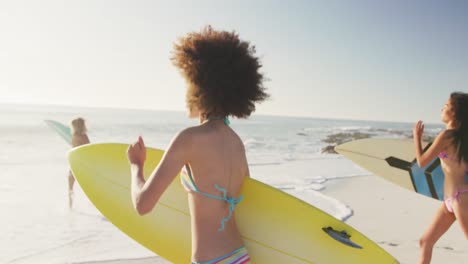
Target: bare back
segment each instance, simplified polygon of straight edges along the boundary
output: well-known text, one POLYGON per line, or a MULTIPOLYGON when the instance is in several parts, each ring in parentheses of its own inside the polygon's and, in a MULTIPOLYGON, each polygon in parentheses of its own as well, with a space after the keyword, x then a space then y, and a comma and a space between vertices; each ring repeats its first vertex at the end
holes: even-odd
MULTIPOLYGON (((235 132, 221 121, 217 120, 207 122, 199 126, 190 129, 191 138, 189 164, 194 182, 200 191, 218 196, 223 194, 213 186, 216 184, 227 190, 227 197, 239 198, 241 188, 245 178, 249 176, 249 172, 243 142, 235 132)), ((210 259, 229 252, 243 245, 241 238, 236 225, 234 216, 225 223, 224 231, 219 231, 221 220, 229 214, 229 206, 226 202, 210 198, 194 192, 189 192, 188 198, 191 213, 192 241, 192 256, 196 259, 210 259)))
POLYGON ((74 147, 90 143, 88 136, 86 134, 82 135, 78 134, 74 134, 72 138, 72 147, 74 147))

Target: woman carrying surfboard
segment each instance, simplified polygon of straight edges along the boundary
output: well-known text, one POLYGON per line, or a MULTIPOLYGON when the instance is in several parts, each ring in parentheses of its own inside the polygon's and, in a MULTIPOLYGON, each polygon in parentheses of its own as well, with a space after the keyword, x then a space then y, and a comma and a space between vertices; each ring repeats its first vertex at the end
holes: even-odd
MULTIPOLYGON (((87 130, 86 126, 85 121, 83 118, 79 117, 74 119, 70 122, 71 135, 72 133, 71 143, 72 147, 74 147, 90 143, 87 133, 87 130)), ((68 178, 69 188, 69 208, 72 208, 73 204, 73 188, 75 180, 75 179, 70 169, 69 172, 68 178)))
POLYGON ((422 264, 430 263, 431 260, 433 247, 438 240, 449 228, 457 219, 465 236, 468 239, 468 184, 465 179, 468 173, 468 94, 459 92, 453 92, 441 112, 442 121, 446 124, 446 129, 439 134, 435 139, 432 145, 423 153, 421 140, 424 128, 422 121, 418 121, 415 125, 413 131, 416 154, 418 165, 421 167, 427 166, 430 162, 438 156, 440 158, 441 166, 445 176, 444 187, 444 203, 441 204, 432 222, 422 236, 420 240, 420 247, 421 249, 419 263, 422 264))
POLYGON ((192 242, 192 263, 248 263, 250 259, 233 217, 236 205, 242 202, 243 197, 240 192, 244 179, 250 175, 242 140, 229 126, 228 116, 247 118, 255 109, 255 103, 263 101, 268 97, 263 86, 264 75, 259 72, 261 65, 259 59, 255 55, 255 48, 245 41, 240 40, 236 32, 218 31, 206 26, 201 32, 193 32, 180 39, 174 46, 173 63, 179 69, 187 84, 186 101, 190 118, 199 118, 200 125, 184 129, 175 135, 161 161, 145 183, 143 172, 146 155, 145 146, 142 137, 128 147, 127 156, 131 164, 133 204, 138 213, 143 214, 150 212, 166 189, 182 169, 186 170, 180 183, 187 189, 191 218, 192 242))

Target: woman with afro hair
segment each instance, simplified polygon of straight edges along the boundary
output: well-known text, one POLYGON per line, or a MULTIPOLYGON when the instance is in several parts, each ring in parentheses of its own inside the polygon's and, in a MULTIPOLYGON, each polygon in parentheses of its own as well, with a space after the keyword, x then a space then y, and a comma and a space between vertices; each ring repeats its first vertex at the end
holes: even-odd
POLYGON ((131 164, 132 184, 132 197, 135 208, 140 215, 151 211, 165 190, 182 169, 181 183, 187 191, 191 218, 192 242, 192 263, 250 263, 250 258, 242 240, 233 215, 237 204, 242 202, 243 196, 240 192, 243 182, 250 175, 243 142, 233 129, 229 127, 228 117, 247 118, 255 109, 255 104, 269 98, 263 85, 264 75, 259 71, 262 65, 255 53, 255 47, 248 42, 241 40, 236 32, 218 31, 208 26, 198 32, 189 33, 175 44, 172 60, 174 64, 180 71, 187 84, 186 100, 189 117, 199 119, 199 125, 187 128, 177 133, 171 142, 160 163, 147 180, 143 179, 143 168, 146 156, 145 146, 142 137, 128 147, 127 156, 131 164))

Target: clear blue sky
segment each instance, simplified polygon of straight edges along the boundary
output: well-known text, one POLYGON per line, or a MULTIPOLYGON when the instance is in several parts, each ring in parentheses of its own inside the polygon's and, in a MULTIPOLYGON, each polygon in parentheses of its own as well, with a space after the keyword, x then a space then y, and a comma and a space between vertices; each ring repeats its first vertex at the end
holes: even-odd
POLYGON ((269 80, 266 84, 273 98, 257 107, 257 113, 263 114, 398 121, 416 121, 439 122, 441 108, 451 91, 468 91, 468 1, 403 0, 389 1, 186 1, 87 0, 73 1, 26 1, 0 1, 0 102, 19 102, 30 103, 174 110, 184 110, 184 82, 169 60, 173 43, 178 37, 209 24, 217 29, 234 30, 255 45, 264 65, 263 70, 269 80))

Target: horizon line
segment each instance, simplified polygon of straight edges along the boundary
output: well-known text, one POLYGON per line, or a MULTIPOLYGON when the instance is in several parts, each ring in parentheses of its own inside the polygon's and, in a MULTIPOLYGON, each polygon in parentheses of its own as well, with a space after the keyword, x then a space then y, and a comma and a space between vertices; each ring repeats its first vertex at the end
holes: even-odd
MULTIPOLYGON (((23 105, 43 107, 48 106, 53 107, 74 108, 97 109, 121 110, 144 111, 155 111, 170 112, 183 113, 186 112, 182 110, 164 109, 140 108, 127 107, 105 106, 74 105, 69 105, 49 103, 43 103, 37 102, 33 103, 29 102, 10 102, 0 101, 0 105, 15 105, 19 106, 23 105)), ((394 123, 413 124, 413 122, 407 121, 383 120, 368 119, 348 118, 337 117, 331 118, 327 117, 305 116, 292 115, 284 114, 286 115, 270 114, 257 113, 253 115, 259 116, 272 117, 284 117, 306 119, 332 120, 343 121, 368 122, 390 123, 394 123)), ((430 122, 426 122, 426 124, 435 125, 444 125, 440 123, 430 122)))

